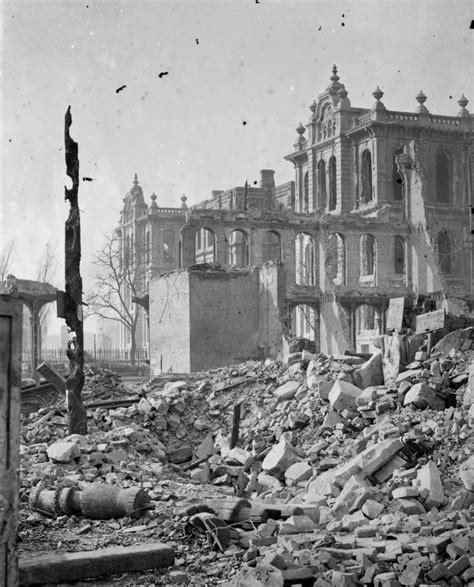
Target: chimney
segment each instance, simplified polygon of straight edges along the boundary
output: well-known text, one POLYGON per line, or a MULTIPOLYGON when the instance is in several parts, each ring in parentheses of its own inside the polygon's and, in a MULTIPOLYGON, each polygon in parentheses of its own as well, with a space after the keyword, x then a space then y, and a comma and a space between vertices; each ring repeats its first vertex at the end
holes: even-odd
POLYGON ((260 180, 260 187, 264 189, 271 190, 273 190, 275 186, 274 175, 275 174, 274 170, 266 169, 262 169, 260 172, 261 179, 260 180))

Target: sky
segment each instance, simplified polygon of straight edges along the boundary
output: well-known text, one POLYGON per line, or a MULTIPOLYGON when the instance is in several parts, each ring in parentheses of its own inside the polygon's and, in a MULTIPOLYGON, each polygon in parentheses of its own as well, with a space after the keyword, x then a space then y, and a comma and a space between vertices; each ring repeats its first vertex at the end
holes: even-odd
POLYGON ((0 252, 11 239, 15 239, 14 275, 34 280, 38 260, 48 242, 54 243, 58 256, 57 287, 64 287, 63 270, 64 224, 70 207, 64 200, 64 115, 69 104, 74 118, 70 133, 79 144, 80 176, 93 179, 81 182, 79 196, 82 226, 84 290, 93 289, 93 256, 118 221, 122 200, 137 173, 147 201, 154 191, 159 206, 179 206, 183 192, 191 205, 209 197, 212 189, 226 189, 259 179, 260 168, 275 169, 277 184, 293 179, 293 167, 282 158, 291 151, 299 122, 307 123, 310 103, 327 87, 334 63, 355 107, 370 107, 374 101, 372 94, 377 85, 385 92, 382 100, 388 109, 414 111, 417 105, 415 98, 420 89, 427 95, 426 107, 434 114, 457 115, 457 101, 463 92, 474 104, 471 2, 460 0, 379 0, 375 1, 263 0, 184 0, 173 2, 131 0, 85 1, 4 0, 2 6, 2 71, 0 252))

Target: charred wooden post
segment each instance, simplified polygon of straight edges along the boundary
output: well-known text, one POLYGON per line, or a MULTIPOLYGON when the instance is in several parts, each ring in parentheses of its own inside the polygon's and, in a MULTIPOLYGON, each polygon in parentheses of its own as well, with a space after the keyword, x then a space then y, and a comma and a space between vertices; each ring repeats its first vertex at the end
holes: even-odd
POLYGON ((65 187, 65 200, 69 200, 70 206, 69 215, 65 225, 65 294, 64 317, 71 336, 67 351, 70 367, 70 371, 66 384, 66 401, 69 433, 86 434, 87 430, 86 410, 83 405, 81 394, 84 382, 83 318, 82 307, 82 280, 80 272, 81 247, 80 216, 78 201, 79 175, 78 145, 70 136, 70 127, 72 123, 71 111, 69 106, 65 116, 65 149, 66 171, 72 182, 71 190, 65 187))

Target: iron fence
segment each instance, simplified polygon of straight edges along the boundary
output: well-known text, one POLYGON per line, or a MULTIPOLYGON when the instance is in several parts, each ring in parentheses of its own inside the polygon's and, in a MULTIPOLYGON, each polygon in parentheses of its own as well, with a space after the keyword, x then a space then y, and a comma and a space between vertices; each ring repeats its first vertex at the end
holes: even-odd
MULTIPOLYGON (((95 348, 84 350, 84 361, 87 366, 95 366, 104 368, 117 369, 124 368, 131 365, 130 350, 126 349, 95 348)), ((44 361, 52 366, 68 365, 68 361, 65 348, 56 348, 54 349, 42 349, 41 352, 40 362, 44 361)), ((137 348, 135 352, 135 366, 147 364, 149 357, 148 349, 137 348)), ((24 365, 31 365, 32 357, 31 349, 24 349, 22 352, 22 360, 24 365)))

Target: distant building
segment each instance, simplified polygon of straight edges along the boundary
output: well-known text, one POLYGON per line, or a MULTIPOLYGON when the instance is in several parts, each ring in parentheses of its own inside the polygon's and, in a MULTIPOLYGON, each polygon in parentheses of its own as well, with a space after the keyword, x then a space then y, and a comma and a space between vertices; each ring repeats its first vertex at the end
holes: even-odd
MULTIPOLYGON (((371 108, 353 107, 334 66, 329 86, 311 103, 308 124, 298 126, 296 142, 285 159, 294 166, 295 180, 275 186, 273 170, 262 170, 260 185, 212 191, 212 197, 189 209, 183 195, 181 208, 160 208, 154 193, 148 206, 136 176, 133 187, 126 196, 118 230, 124 255, 135 247, 143 250, 143 292, 150 291, 150 331, 155 333, 151 348, 152 361, 163 363, 163 341, 172 339, 172 329, 191 329, 200 307, 191 301, 197 279, 175 280, 188 284, 182 294, 188 300, 174 318, 169 300, 178 295, 173 279, 166 278, 166 288, 150 285, 163 273, 203 263, 216 263, 233 268, 260 267, 268 260, 280 260, 283 267, 277 301, 281 331, 312 340, 316 348, 333 354, 349 349, 367 352, 374 337, 385 331, 388 302, 391 297, 413 298, 420 294, 431 296, 440 307, 449 296, 461 299, 473 306, 472 212, 473 118, 467 109, 468 100, 461 96, 457 115, 432 115, 425 104, 427 98, 420 90, 413 113, 389 110, 382 101, 384 93, 376 87, 371 108), (163 335, 164 321, 169 332, 163 335)), ((140 345, 148 345, 145 315, 140 326, 140 345)), ((262 316, 254 324, 256 338, 262 339, 262 316)), ((233 336, 235 316, 226 325, 228 341, 233 336)), ((263 349, 263 355, 276 355, 273 345, 263 349)), ((248 311, 253 311, 249 297, 245 298, 248 311)), ((200 295, 201 309, 206 303, 206 296, 200 295)), ((128 344, 124 333, 121 344, 128 344)))

